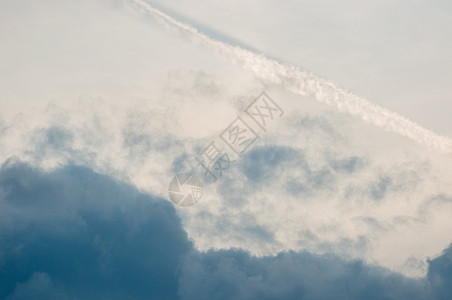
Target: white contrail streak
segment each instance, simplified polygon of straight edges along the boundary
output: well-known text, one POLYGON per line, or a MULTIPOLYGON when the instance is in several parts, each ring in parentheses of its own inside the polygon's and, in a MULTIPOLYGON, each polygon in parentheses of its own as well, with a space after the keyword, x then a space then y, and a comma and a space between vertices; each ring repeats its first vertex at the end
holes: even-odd
POLYGON ((452 152, 452 140, 446 137, 437 134, 421 126, 398 114, 381 107, 360 96, 354 94, 333 82, 323 79, 292 65, 284 64, 257 53, 213 39, 199 31, 190 25, 178 21, 141 0, 130 0, 130 3, 143 12, 151 14, 171 26, 188 34, 197 41, 208 47, 213 49, 229 59, 245 68, 254 72, 255 76, 265 82, 280 85, 292 92, 304 96, 313 95, 319 101, 337 107, 340 111, 359 116, 367 122, 409 138, 432 149, 447 153, 452 152))

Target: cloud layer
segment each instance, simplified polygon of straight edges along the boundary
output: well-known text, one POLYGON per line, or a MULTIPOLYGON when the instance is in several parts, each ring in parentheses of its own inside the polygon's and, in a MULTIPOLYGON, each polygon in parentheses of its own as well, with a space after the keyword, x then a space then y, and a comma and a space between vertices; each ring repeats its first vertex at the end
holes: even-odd
MULTIPOLYGON (((172 297, 193 295, 197 286, 212 295, 244 297, 254 295, 321 297, 327 285, 344 295, 367 295, 365 291, 374 290, 379 296, 385 293, 378 288, 386 284, 394 295, 409 296, 404 286, 410 285, 420 296, 447 294, 449 250, 438 256, 449 244, 452 225, 452 157, 431 152, 408 139, 373 126, 308 97, 288 92, 283 88, 297 83, 283 76, 266 82, 255 72, 246 71, 185 35, 172 32, 117 1, 3 0, 0 11, 0 91, 0 164, 5 163, 2 173, 0 258, 5 269, 3 294, 26 299, 30 293, 79 297, 93 293, 110 299, 109 286, 116 295, 172 297), (172 177, 193 167, 193 159, 213 140, 219 141, 217 136, 264 89, 286 112, 239 158, 216 184, 206 185, 202 199, 194 208, 174 210, 164 199, 172 177), (360 287, 347 287, 356 264, 366 282, 360 287), (308 264, 325 271, 322 279, 310 278, 305 269, 319 277, 308 264), (277 277, 284 278, 284 269, 300 279, 281 282, 277 277), (160 281, 154 275, 167 267, 160 281), (160 284, 148 286, 145 276, 160 284), (409 279, 394 272, 422 279, 409 279), (53 247, 65 255, 53 254, 53 247), (163 250, 152 247, 162 244, 163 250), (243 284, 233 278, 243 278, 243 284)), ((320 5, 313 1, 278 3, 271 1, 165 1, 201 21, 206 15, 228 32, 272 53, 277 57, 313 69, 405 114, 413 110, 422 111, 421 123, 448 126, 448 100, 441 111, 424 109, 442 93, 434 88, 450 81, 445 74, 449 53, 444 35, 451 28, 446 3, 416 2, 420 11, 428 5, 429 26, 421 22, 418 14, 400 22, 416 29, 408 44, 398 40, 401 24, 387 23, 389 31, 365 38, 359 32, 366 32, 365 20, 381 24, 372 12, 376 11, 395 22, 408 11, 405 4, 386 1, 372 4, 320 5), (356 43, 338 45, 343 38, 350 42, 350 29, 354 32, 353 38, 363 44, 379 41, 381 48, 355 49, 356 43), (349 71, 357 76, 358 69, 364 72, 359 81, 350 80, 349 71), (427 73, 423 67, 434 55, 434 62, 427 73), (378 50, 391 59, 383 65, 378 50), (338 33, 334 38, 328 26, 333 24, 338 33)), ((231 40, 203 26, 202 31, 226 43, 231 40)))
POLYGON ((229 250, 198 252, 189 240, 173 207, 168 201, 140 193, 132 187, 82 167, 69 166, 50 172, 44 172, 19 162, 9 161, 0 169, 1 215, 0 297, 8 299, 25 299, 31 296, 35 299, 73 299, 77 298, 140 299, 328 299, 426 299, 448 299, 452 292, 451 248, 429 263, 428 277, 421 279, 411 279, 378 267, 370 266, 358 260, 346 261, 332 255, 317 255, 306 252, 287 252, 276 255, 257 258, 242 250, 229 250))
POLYGON ((191 37, 202 44, 216 51, 242 67, 253 72, 256 77, 262 80, 267 84, 271 83, 282 87, 298 95, 307 96, 313 95, 319 101, 334 106, 339 110, 360 117, 365 121, 389 131, 402 135, 430 148, 445 153, 452 153, 452 140, 444 136, 437 134, 394 112, 388 110, 339 86, 334 82, 319 77, 296 66, 284 64, 252 51, 220 41, 200 32, 191 25, 178 21, 142 0, 134 0, 130 2, 138 6, 138 10, 143 10, 160 19, 191 37))

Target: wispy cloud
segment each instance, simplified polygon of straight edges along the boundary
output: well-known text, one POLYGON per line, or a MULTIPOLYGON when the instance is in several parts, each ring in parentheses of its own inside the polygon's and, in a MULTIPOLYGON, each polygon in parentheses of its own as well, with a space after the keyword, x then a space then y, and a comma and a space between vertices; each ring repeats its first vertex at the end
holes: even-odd
POLYGON ((343 88, 334 82, 320 78, 293 65, 286 65, 262 55, 249 51, 238 46, 233 46, 214 39, 200 32, 192 26, 177 20, 141 0, 134 0, 130 2, 140 9, 152 14, 162 20, 167 24, 175 27, 208 47, 213 49, 245 68, 254 72, 255 76, 267 83, 276 84, 284 87, 290 91, 303 96, 314 95, 317 100, 327 104, 336 106, 340 111, 359 116, 365 121, 388 130, 407 137, 421 144, 445 153, 452 153, 452 142, 449 138, 441 136, 395 113, 381 107, 362 97, 358 96, 343 88))

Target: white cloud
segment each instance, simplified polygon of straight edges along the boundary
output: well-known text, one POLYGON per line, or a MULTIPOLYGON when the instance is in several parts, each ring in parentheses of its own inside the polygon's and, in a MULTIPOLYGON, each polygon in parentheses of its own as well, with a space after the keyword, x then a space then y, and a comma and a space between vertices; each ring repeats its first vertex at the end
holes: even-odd
POLYGON ((315 1, 311 0, 295 1, 215 1, 158 0, 149 2, 177 15, 181 15, 185 20, 199 24, 202 29, 214 30, 236 39, 282 61, 295 64, 324 77, 338 82, 352 91, 441 133, 452 137, 450 94, 448 87, 452 76, 449 71, 452 67, 451 40, 445 37, 452 35, 451 16, 452 8, 449 2, 445 1, 373 1, 315 1))
MULTIPOLYGON (((218 184, 209 187, 200 203, 193 208, 178 211, 188 232, 199 249, 241 247, 257 254, 268 254, 279 250, 306 249, 316 252, 334 252, 346 256, 360 257, 415 276, 423 272, 422 262, 428 256, 435 256, 450 243, 450 201, 430 201, 439 194, 450 200, 451 157, 429 152, 408 140, 337 112, 311 99, 293 95, 276 86, 266 88, 248 72, 241 70, 210 51, 163 28, 152 20, 126 10, 119 4, 107 1, 70 3, 57 1, 26 2, 8 1, 2 3, 0 39, 4 48, 0 56, 1 114, 4 120, 0 130, 0 158, 2 162, 13 156, 48 169, 69 162, 88 166, 131 183, 143 190, 165 197, 172 174, 172 162, 186 155, 188 161, 211 141, 264 87, 287 113, 253 148, 258 154, 263 146, 291 147, 296 154, 292 161, 282 154, 281 166, 265 166, 252 164, 266 162, 243 157, 218 184), (252 183, 245 170, 261 170, 269 174, 270 182, 252 183), (358 159, 357 169, 348 173, 347 159, 358 159), (295 163, 306 162, 304 169, 295 163)), ((364 86, 356 91, 382 100, 370 81, 357 78, 375 68, 370 54, 351 67, 350 75, 346 76, 342 65, 362 56, 362 51, 348 59, 347 44, 341 51, 327 48, 327 54, 307 55, 333 42, 326 41, 329 24, 325 20, 341 7, 333 6, 327 11, 312 2, 300 20, 305 35, 317 20, 309 12, 321 12, 320 24, 324 27, 316 45, 309 39, 310 50, 299 46, 306 41, 294 38, 296 13, 280 14, 289 11, 285 5, 300 9, 295 2, 279 6, 272 2, 262 2, 257 10, 254 2, 198 2, 192 6, 205 5, 211 14, 194 14, 187 2, 167 2, 208 26, 216 20, 220 30, 289 61, 297 62, 309 58, 307 67, 352 87, 364 86), (222 27, 232 18, 237 22, 230 27, 222 27)), ((333 14, 337 18, 362 19, 370 13, 353 10, 349 15, 333 14)), ((383 8, 376 4, 377 11, 391 11, 392 4, 386 1, 383 8)), ((377 82, 394 79, 406 70, 386 79, 378 76, 377 82)), ((431 127, 442 128, 438 117, 431 127)), ((395 107, 406 107, 406 100, 402 100, 395 107)), ((332 24, 342 24, 343 20, 331 19, 332 24)), ((414 76, 403 83, 413 83, 414 76)))

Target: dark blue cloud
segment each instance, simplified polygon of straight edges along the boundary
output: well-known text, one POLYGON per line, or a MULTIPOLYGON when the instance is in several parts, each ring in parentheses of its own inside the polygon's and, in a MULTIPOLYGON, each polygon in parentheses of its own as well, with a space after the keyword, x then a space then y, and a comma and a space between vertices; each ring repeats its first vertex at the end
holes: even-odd
POLYGON ((244 159, 240 160, 240 168, 243 173, 251 182, 260 183, 264 183, 279 177, 287 165, 297 164, 301 167, 308 168, 304 159, 304 154, 299 150, 287 147, 271 146, 265 146, 263 147, 256 147, 251 150, 245 155, 244 159))
POLYGON ((41 288, 36 282, 44 281, 54 291, 78 298, 136 298, 173 299, 177 297, 177 280, 176 271, 182 256, 193 249, 172 206, 168 201, 140 194, 130 186, 118 183, 110 178, 79 167, 69 167, 49 173, 44 173, 22 164, 14 164, 3 168, 0 174, 1 214, 0 299, 11 294, 25 293, 35 286, 41 288))
MULTIPOLYGON (((262 146, 251 149, 239 162, 238 167, 249 185, 254 187, 276 182, 283 181, 285 186, 284 190, 295 196, 312 196, 319 192, 326 191, 335 190, 338 177, 350 176, 354 173, 360 171, 366 164, 365 159, 356 156, 346 157, 341 157, 331 152, 322 153, 318 164, 314 167, 307 154, 303 150, 290 147, 278 146, 262 146)), ((230 197, 227 193, 224 197, 230 197)))
POLYGON ((452 246, 442 252, 442 255, 436 258, 429 261, 429 268, 427 276, 431 286, 431 290, 436 299, 452 299, 452 246))
POLYGON ((336 257, 328 256, 318 256, 307 253, 282 253, 276 256, 257 258, 239 250, 228 250, 226 251, 211 251, 202 255, 192 256, 184 261, 180 283, 181 294, 187 299, 427 299, 425 281, 405 278, 401 275, 391 273, 381 268, 368 266, 359 261, 345 262, 336 257))
POLYGON ((349 157, 342 159, 331 159, 330 161, 330 165, 332 169, 338 172, 352 173, 363 168, 366 164, 365 160, 362 158, 355 156, 351 156, 353 157, 349 157))
POLYGON ((196 251, 184 231, 173 207, 168 201, 140 193, 130 186, 82 167, 70 166, 50 172, 44 172, 23 164, 9 161, 0 169, 0 298, 15 299, 452 299, 452 247, 441 256, 431 261, 428 276, 423 279, 410 279, 377 267, 369 266, 359 261, 344 261, 334 256, 320 256, 307 253, 282 253, 276 256, 256 258, 241 250, 210 251, 206 253, 196 251))

